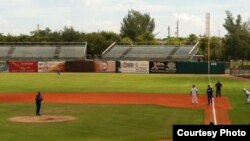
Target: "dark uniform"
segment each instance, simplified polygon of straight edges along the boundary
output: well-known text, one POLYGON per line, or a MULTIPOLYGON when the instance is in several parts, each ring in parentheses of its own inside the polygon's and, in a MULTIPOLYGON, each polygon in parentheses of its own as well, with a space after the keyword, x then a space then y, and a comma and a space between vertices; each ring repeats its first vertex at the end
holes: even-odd
POLYGON ((35 99, 36 103, 36 116, 40 116, 41 103, 43 99, 41 94, 42 93, 38 92, 35 99))
POLYGON ((59 76, 61 71, 60 70, 59 66, 57 69, 57 75, 59 76))
POLYGON ((208 101, 208 105, 212 105, 213 91, 211 87, 209 86, 211 85, 208 85, 207 92, 208 101))
POLYGON ((219 82, 221 81, 219 81, 215 84, 216 90, 216 97, 219 97, 217 96, 221 97, 221 89, 223 85, 219 82))

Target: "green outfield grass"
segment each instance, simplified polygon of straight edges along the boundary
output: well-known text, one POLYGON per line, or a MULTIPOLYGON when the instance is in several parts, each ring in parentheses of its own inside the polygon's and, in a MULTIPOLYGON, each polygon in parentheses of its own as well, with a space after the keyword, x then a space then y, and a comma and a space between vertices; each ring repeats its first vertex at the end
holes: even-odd
MULTIPOLYGON (((31 74, 23 73, 0 73, 0 92, 36 92, 39 90, 45 92, 131 92, 154 93, 175 93, 182 94, 189 93, 192 84, 196 84, 198 88, 201 93, 205 93, 208 83, 208 77, 205 75, 178 75, 170 74, 172 75, 162 74, 127 74, 93 73, 64 73, 59 77, 53 73, 29 73, 31 74)), ((239 94, 243 88, 248 86, 249 82, 245 82, 222 77, 220 76, 212 76, 212 83, 216 83, 217 79, 222 81, 225 86, 222 93, 231 94, 235 94, 236 90, 239 94)))
MULTIPOLYGON (((76 116, 79 120, 67 123, 39 124, 23 124, 6 122, 7 118, 13 116, 30 115, 34 110, 33 105, 27 104, 0 104, 0 120, 1 124, 0 129, 0 139, 7 141, 15 141, 19 139, 14 136, 16 134, 20 135, 20 140, 39 140, 35 137, 42 136, 41 140, 53 140, 53 137, 63 141, 67 141, 72 140, 76 141, 80 140, 89 141, 148 141, 154 141, 161 138, 171 138, 171 127, 173 123, 182 124, 202 124, 204 119, 203 112, 198 110, 176 109, 158 106, 146 105, 65 105, 55 104, 45 105, 49 111, 42 111, 48 114, 67 114, 76 116), (46 134, 51 137, 46 138, 46 134), (25 133, 29 133, 27 137, 25 133)), ((189 94, 192 84, 196 84, 200 94, 205 94, 209 79, 207 75, 186 75, 164 74, 132 74, 88 73, 64 73, 59 77, 54 73, 0 73, 0 93, 17 92, 29 92, 36 93, 37 91, 48 92, 129 92, 152 93, 175 94, 189 94)), ((222 95, 227 96, 232 104, 233 108, 229 113, 233 124, 250 124, 250 104, 246 104, 246 98, 243 94, 243 87, 250 89, 250 81, 239 80, 219 75, 212 75, 211 80, 213 86, 219 79, 223 84, 222 95)))

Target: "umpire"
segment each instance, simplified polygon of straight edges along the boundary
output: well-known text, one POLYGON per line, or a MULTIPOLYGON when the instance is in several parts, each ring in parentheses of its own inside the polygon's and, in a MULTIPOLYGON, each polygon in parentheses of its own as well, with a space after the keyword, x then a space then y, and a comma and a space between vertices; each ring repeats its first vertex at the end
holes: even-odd
POLYGON ((38 92, 35 99, 36 103, 36 116, 40 116, 41 103, 43 99, 41 94, 42 93, 38 92))
POLYGON ((216 85, 215 83, 216 91, 216 97, 219 97, 217 96, 221 97, 221 89, 223 86, 221 82, 219 81, 217 81, 216 85))

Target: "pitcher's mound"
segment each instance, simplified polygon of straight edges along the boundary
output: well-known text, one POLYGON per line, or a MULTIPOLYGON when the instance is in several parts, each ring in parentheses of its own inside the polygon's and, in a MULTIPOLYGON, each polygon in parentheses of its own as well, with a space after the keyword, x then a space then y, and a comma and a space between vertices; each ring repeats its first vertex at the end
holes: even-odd
POLYGON ((47 115, 44 115, 40 116, 27 116, 13 117, 8 120, 15 122, 31 123, 44 123, 59 122, 71 121, 76 119, 75 117, 69 116, 57 116, 47 115))

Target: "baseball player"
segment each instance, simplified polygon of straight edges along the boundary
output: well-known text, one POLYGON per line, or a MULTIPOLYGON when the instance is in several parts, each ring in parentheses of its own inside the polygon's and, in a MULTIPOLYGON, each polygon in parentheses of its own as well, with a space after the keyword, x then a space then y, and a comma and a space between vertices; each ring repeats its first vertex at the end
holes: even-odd
POLYGON ((212 105, 213 91, 210 85, 208 85, 207 91, 208 105, 212 105))
POLYGON ((36 104, 36 116, 40 116, 41 103, 43 99, 41 93, 42 92, 38 92, 35 98, 36 104))
POLYGON ((245 88, 244 87, 243 91, 247 98, 247 103, 250 103, 250 91, 249 91, 245 88))
POLYGON ((60 76, 61 71, 59 67, 58 67, 56 71, 58 76, 60 76))
POLYGON ((195 86, 194 84, 191 89, 191 92, 190 93, 192 97, 192 103, 194 104, 198 104, 198 96, 197 98, 198 94, 198 90, 195 86))

